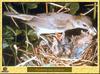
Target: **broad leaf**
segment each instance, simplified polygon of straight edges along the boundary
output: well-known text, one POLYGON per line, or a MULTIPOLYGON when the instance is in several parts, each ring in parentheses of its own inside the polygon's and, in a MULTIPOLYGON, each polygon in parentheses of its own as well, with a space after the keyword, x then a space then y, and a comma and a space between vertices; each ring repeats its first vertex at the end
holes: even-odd
POLYGON ((26 6, 27 9, 34 9, 38 7, 39 6, 35 3, 29 4, 31 3, 27 3, 26 6))
POLYGON ((71 3, 69 9, 70 7, 70 12, 68 13, 72 14, 76 14, 77 10, 78 12, 79 7, 79 3, 71 3))

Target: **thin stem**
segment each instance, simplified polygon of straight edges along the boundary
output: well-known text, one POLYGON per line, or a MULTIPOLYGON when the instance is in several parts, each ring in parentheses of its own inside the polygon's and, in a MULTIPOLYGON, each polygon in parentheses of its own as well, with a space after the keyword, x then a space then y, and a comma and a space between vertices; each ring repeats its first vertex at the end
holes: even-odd
POLYGON ((95 20, 96 17, 96 3, 94 3, 94 13, 93 16, 95 20))
POLYGON ((48 3, 44 3, 46 4, 46 14, 48 14, 48 3))
POLYGON ((10 64, 11 58, 10 56, 8 61, 7 59, 7 66, 10 65, 9 62, 10 64))
POLYGON ((5 66, 5 60, 3 56, 2 59, 3 64, 1 64, 5 66))
POLYGON ((24 15, 25 13, 24 4, 22 3, 21 2, 22 6, 22 8, 24 15))
POLYGON ((82 15, 86 15, 95 9, 93 8, 88 11, 82 14, 82 15))
POLYGON ((12 55, 8 53, 2 53, 5 55, 12 57, 14 55, 12 55))
POLYGON ((23 66, 29 62, 33 60, 34 60, 41 64, 40 59, 39 61, 35 55, 34 57, 30 58, 24 62, 21 63, 16 66, 23 66))
POLYGON ((14 63, 16 66, 17 62, 16 64, 16 59, 17 55, 15 51, 17 50, 13 51, 15 50, 11 47, 13 46, 10 46, 11 51, 12 51, 15 58, 14 63))
POLYGON ((17 59, 20 64, 22 62, 18 57, 17 55, 17 59))
POLYGON ((13 46, 15 50, 22 52, 29 55, 29 54, 31 55, 34 54, 27 51, 25 51, 21 49, 18 47, 16 46, 18 45, 15 45, 13 46))
MULTIPOLYGON (((15 25, 19 28, 17 24, 13 18, 11 16, 11 18, 15 25)), ((10 12, 10 11, 5 3, 4 4, 5 6, 7 11, 10 12)), ((15 36, 15 44, 17 40, 17 39, 15 36)), ((15 35, 16 37, 16 33, 13 31, 12 31, 15 35)))
MULTIPOLYGON (((17 28, 19 28, 18 24, 17 24, 13 18, 14 17, 11 17, 12 21, 13 21, 17 28)), ((7 11, 10 12, 10 11, 5 3, 4 4, 5 6, 7 11)))
MULTIPOLYGON (((11 45, 10 47, 15 57, 15 66, 16 64, 16 56, 17 56, 16 52, 13 51, 11 45)), ((19 28, 17 24, 13 18, 11 16, 11 18, 15 25, 19 28)), ((10 12, 10 11, 5 3, 4 4, 5 6, 7 11, 10 12)), ((17 38, 15 34, 15 44, 17 42, 17 38)))
MULTIPOLYGON (((86 4, 88 5, 84 5, 87 6, 94 6, 94 4, 86 4)), ((97 4, 96 6, 98 6, 97 4)))
POLYGON ((65 8, 65 7, 66 6, 63 7, 56 12, 59 13, 65 8))
MULTIPOLYGON (((52 3, 48 3, 51 5, 58 7, 63 8, 64 6, 58 4, 52 3)), ((68 10, 69 12, 70 9, 65 7, 64 9, 68 10)))
MULTIPOLYGON (((28 29, 26 24, 25 26, 25 30, 26 32, 25 33, 26 41, 30 41, 28 39, 28 33, 27 35, 28 29)), ((22 6, 22 9, 24 14, 27 13, 28 13, 28 9, 27 8, 25 12, 24 4, 22 3, 21 2, 22 6)), ((28 47, 28 43, 26 43, 26 51, 28 47)))

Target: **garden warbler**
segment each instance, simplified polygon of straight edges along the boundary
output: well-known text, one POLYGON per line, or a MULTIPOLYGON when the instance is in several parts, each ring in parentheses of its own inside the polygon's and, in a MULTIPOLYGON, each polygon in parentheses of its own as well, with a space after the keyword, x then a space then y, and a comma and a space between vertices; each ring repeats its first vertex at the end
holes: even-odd
POLYGON ((82 16, 84 15, 77 16, 69 14, 63 13, 53 13, 45 14, 45 13, 34 15, 21 14, 17 13, 19 14, 13 14, 9 13, 9 14, 7 13, 6 15, 11 17, 16 18, 21 20, 32 28, 36 30, 34 31, 36 31, 38 35, 48 33, 61 33, 66 31, 67 30, 78 28, 80 28, 88 30, 89 33, 93 35, 97 34, 96 33, 96 30, 93 26, 91 20, 86 16, 82 16))

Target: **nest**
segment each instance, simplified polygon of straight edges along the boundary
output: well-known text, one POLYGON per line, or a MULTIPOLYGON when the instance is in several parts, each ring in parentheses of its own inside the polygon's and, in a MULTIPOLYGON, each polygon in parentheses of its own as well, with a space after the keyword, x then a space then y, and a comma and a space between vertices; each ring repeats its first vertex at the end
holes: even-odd
MULTIPOLYGON (((22 57, 20 57, 21 63, 20 63, 16 66, 46 66, 48 67, 53 66, 57 67, 58 66, 84 66, 82 65, 91 66, 97 66, 98 61, 96 60, 98 60, 97 53, 98 48, 97 45, 97 36, 93 36, 86 31, 82 31, 80 32, 79 30, 80 34, 72 35, 72 33, 70 38, 69 36, 71 35, 68 35, 66 36, 67 33, 66 32, 62 39, 63 40, 58 39, 51 35, 45 35, 45 39, 48 41, 42 40, 41 40, 39 45, 31 50, 34 50, 31 52, 25 52, 21 51, 24 53, 22 57)), ((20 51, 23 49, 17 49, 20 51)))

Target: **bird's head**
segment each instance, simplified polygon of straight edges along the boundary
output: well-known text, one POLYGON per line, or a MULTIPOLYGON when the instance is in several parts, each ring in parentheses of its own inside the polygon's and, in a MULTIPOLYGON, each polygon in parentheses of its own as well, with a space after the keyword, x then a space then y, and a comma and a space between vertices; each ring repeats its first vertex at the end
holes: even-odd
POLYGON ((76 22, 75 27, 78 28, 82 28, 88 30, 89 33, 93 35, 96 35, 96 31, 97 32, 95 28, 96 27, 93 27, 91 19, 89 17, 85 16, 81 15, 83 16, 76 16, 75 18, 76 22))

